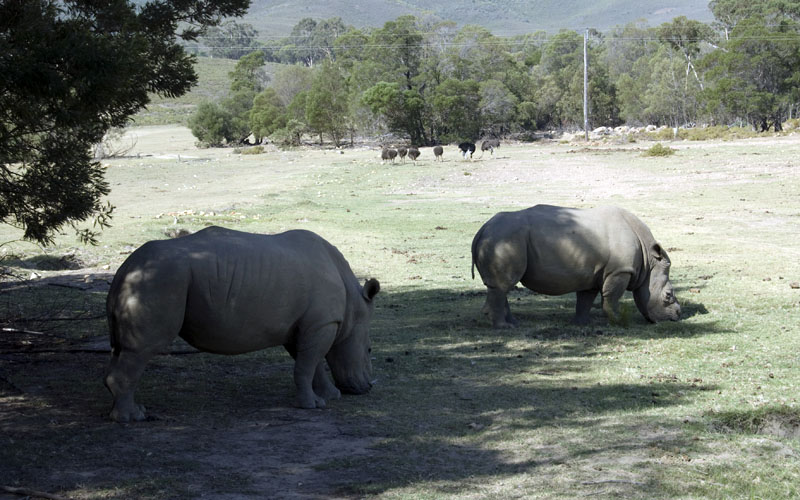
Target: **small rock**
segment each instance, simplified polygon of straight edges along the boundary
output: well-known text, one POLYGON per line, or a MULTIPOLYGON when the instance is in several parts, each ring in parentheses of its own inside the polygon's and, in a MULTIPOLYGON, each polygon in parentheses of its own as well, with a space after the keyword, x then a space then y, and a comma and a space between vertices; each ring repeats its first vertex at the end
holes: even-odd
POLYGON ((790 285, 791 288, 794 289, 800 289, 800 282, 792 282, 790 285))

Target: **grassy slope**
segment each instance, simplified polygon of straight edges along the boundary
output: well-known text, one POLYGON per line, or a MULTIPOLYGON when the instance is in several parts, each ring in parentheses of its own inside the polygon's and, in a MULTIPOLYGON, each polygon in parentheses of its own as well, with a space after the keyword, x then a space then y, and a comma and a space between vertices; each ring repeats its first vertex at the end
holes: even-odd
MULTIPOLYGON (((359 276, 376 276, 383 284, 373 325, 374 371, 379 383, 370 395, 333 402, 330 415, 358 425, 353 437, 374 439, 371 454, 332 462, 319 469, 343 478, 338 494, 373 495, 382 498, 559 498, 589 496, 639 498, 785 498, 797 496, 800 473, 798 375, 800 292, 788 284, 800 280, 796 235, 800 233, 799 179, 796 173, 800 142, 797 137, 714 143, 675 143, 678 153, 668 158, 641 158, 639 145, 605 149, 561 144, 503 145, 498 159, 464 163, 448 148, 445 163, 434 163, 427 148, 419 165, 380 165, 375 151, 285 151, 253 156, 230 155, 228 150, 192 150, 186 131, 148 129, 160 142, 153 157, 110 160, 111 200, 119 207, 114 227, 104 233, 100 248, 81 250, 84 259, 115 268, 125 256, 120 251, 161 235, 166 227, 197 229, 211 222, 251 231, 279 231, 299 226, 319 232, 340 248, 359 276), (637 212, 672 254, 674 283, 687 317, 679 323, 648 325, 634 312, 629 327, 608 327, 597 309, 592 327, 570 326, 574 297, 542 297, 519 289, 510 300, 522 327, 509 331, 492 331, 479 313, 485 292, 479 281, 470 279, 469 243, 477 228, 495 212, 541 202, 577 206, 616 203, 637 212)), ((169 392, 171 360, 165 358, 149 371, 140 396, 178 418, 201 383, 186 384, 180 394, 169 392)), ((290 376, 270 378, 267 394, 292 394, 290 376)), ((185 359, 180 370, 203 372, 214 359, 185 359)), ((100 413, 108 398, 101 388, 92 386, 90 404, 100 413)), ((214 415, 239 403, 218 392, 221 406, 199 409, 214 415)), ((185 483, 180 468, 166 476, 177 492, 185 483)), ((274 349, 264 356, 279 367, 286 354, 274 349)), ((151 459, 171 471, 169 453, 151 459)), ((64 237, 56 251, 66 251, 74 242, 64 237)), ((76 491, 91 496, 92 480, 76 491)), ((136 491, 134 480, 117 491, 136 491)))
MULTIPOLYGON (((178 98, 165 98, 155 95, 151 95, 151 102, 147 108, 134 116, 133 123, 138 126, 177 124, 186 124, 189 118, 194 112, 198 104, 204 101, 218 102, 228 95, 230 84, 229 73, 234 70, 237 61, 223 58, 198 57, 195 68, 198 76, 198 83, 186 94, 178 98)), ((265 71, 270 77, 280 65, 275 63, 266 63, 265 71)))

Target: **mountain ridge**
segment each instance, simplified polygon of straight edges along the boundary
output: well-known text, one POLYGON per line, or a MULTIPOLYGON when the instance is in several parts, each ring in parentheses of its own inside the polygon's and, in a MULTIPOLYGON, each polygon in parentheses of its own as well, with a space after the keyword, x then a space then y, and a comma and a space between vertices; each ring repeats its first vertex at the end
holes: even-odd
POLYGON ((474 24, 485 27, 497 36, 510 36, 541 31, 554 33, 561 29, 582 30, 590 27, 604 32, 616 26, 642 20, 655 27, 676 17, 683 16, 705 22, 713 21, 713 17, 705 0, 651 0, 644 2, 637 0, 598 0, 591 2, 583 0, 405 0, 331 0, 322 2, 307 0, 288 2, 284 0, 252 0, 250 8, 242 21, 251 24, 263 35, 286 36, 299 20, 310 17, 317 20, 339 17, 347 24, 358 28, 377 27, 402 15, 411 15, 433 21, 455 21, 459 26, 474 24))

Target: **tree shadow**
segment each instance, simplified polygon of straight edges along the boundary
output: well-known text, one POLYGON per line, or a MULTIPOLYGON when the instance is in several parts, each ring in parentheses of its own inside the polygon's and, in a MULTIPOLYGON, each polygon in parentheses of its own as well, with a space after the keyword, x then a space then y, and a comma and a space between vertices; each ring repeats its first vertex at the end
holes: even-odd
MULTIPOLYGON (((691 321, 653 325, 635 319, 628 328, 608 327, 599 309, 594 310, 590 327, 573 327, 574 297, 544 297, 518 288, 509 297, 522 326, 513 330, 493 330, 480 312, 485 296, 484 290, 393 289, 389 285, 379 296, 371 330, 375 386, 369 394, 329 402, 329 410, 307 412, 293 408, 292 362, 281 348, 240 356, 197 355, 157 357, 148 364, 137 397, 157 420, 122 426, 107 420, 111 399, 102 384, 108 356, 83 352, 25 353, 25 349, 0 355, 0 398, 8 409, 0 420, 0 431, 16 443, 0 453, 0 475, 47 486, 99 490, 116 487, 120 498, 142 495, 164 486, 147 483, 154 470, 164 471, 173 488, 213 487, 215 470, 240 478, 227 492, 247 493, 252 485, 287 486, 287 481, 263 479, 275 475, 276 462, 245 458, 238 448, 248 446, 252 457, 266 453, 303 466, 305 476, 291 485, 294 495, 372 495, 424 481, 438 483, 441 494, 456 494, 460 483, 526 474, 580 457, 601 454, 615 445, 620 452, 641 448, 641 440, 624 435, 631 427, 620 424, 616 445, 603 440, 566 447, 543 444, 531 445, 525 453, 497 449, 509 434, 534 432, 549 428, 571 429, 580 436, 599 421, 614 421, 616 416, 683 404, 696 392, 715 389, 688 380, 647 378, 637 382, 587 381, 584 376, 607 350, 607 342, 621 338, 692 337, 721 333, 713 322, 702 320, 704 305, 692 305, 691 321), (108 456, 115 456, 114 472, 107 464, 108 456), (322 453, 320 445, 343 453, 322 453), (257 428, 246 440, 241 432, 257 428), (63 465, 66 452, 70 457, 68 468, 63 465)), ((38 280, 45 291, 91 294, 87 308, 102 317, 109 272, 89 276, 91 289, 62 288, 64 278, 38 280)), ((104 317, 84 326, 83 336, 97 338, 107 335, 104 317)))

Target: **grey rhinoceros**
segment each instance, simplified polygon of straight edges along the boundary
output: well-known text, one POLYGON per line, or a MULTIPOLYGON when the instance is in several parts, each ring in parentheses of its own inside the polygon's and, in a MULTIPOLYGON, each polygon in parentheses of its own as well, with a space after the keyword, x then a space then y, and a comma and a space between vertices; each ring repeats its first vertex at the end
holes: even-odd
POLYGON ((325 399, 340 398, 340 391, 361 394, 369 391, 371 370, 369 324, 374 308, 373 299, 380 289, 379 281, 371 279, 361 286, 342 254, 323 238, 309 231, 296 230, 274 235, 253 234, 211 226, 192 235, 170 240, 150 241, 132 253, 117 271, 107 298, 107 311, 113 355, 104 381, 114 398, 111 418, 120 422, 144 419, 144 408, 134 402, 133 393, 147 361, 166 347, 178 336, 199 350, 222 354, 238 354, 283 345, 295 359, 294 372, 298 406, 305 408, 325 407, 325 399), (335 386, 326 373, 325 359, 330 367, 335 386))
POLYGON ((475 266, 488 290, 483 312, 488 314, 495 328, 515 327, 519 322, 511 315, 506 294, 519 282, 535 292, 550 295, 560 295, 576 291, 577 298, 575 324, 588 324, 591 305, 598 293, 602 293, 604 311, 612 323, 618 319, 618 303, 625 290, 632 290, 636 306, 643 316, 651 322, 680 319, 680 309, 669 278, 670 259, 643 222, 627 210, 612 206, 589 209, 576 209, 545 205, 539 205, 519 211, 498 213, 483 225, 474 237, 472 244, 473 279, 475 266))

